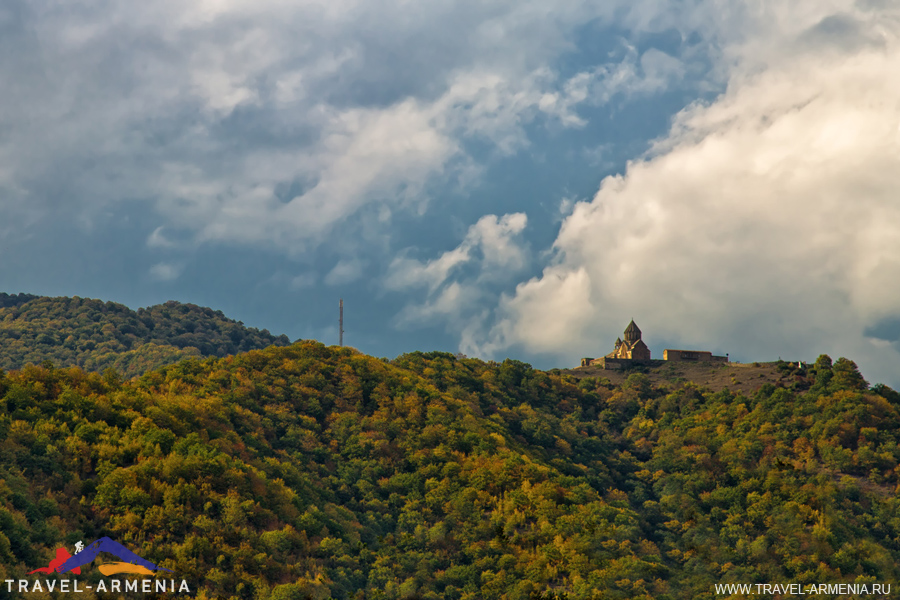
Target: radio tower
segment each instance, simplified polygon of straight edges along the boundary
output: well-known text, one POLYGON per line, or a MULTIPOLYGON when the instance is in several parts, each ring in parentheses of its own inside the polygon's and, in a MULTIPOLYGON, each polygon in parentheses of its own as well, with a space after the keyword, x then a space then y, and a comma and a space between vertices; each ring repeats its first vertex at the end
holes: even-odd
POLYGON ((343 335, 344 331, 343 326, 343 301, 341 297, 339 307, 339 346, 343 346, 343 335))

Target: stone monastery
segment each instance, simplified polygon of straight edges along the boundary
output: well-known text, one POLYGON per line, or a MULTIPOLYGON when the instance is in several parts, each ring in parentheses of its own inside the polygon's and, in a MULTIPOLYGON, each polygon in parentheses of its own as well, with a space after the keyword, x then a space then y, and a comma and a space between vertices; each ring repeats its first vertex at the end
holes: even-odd
POLYGON ((663 355, 663 360, 652 360, 650 348, 642 341, 642 333, 632 318, 624 333, 624 341, 620 338, 616 340, 614 350, 605 356, 598 358, 582 358, 581 367, 592 366, 597 366, 607 369, 622 369, 634 365, 658 366, 667 361, 724 363, 728 363, 728 356, 714 356, 710 351, 682 350, 665 349, 663 355))

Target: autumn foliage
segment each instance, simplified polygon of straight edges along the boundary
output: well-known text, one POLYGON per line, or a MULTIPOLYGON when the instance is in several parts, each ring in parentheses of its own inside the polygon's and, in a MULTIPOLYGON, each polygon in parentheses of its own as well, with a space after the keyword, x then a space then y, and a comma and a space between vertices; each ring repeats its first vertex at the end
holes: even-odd
POLYGON ((443 353, 412 353, 387 362, 344 349, 307 342, 220 358, 188 359, 128 382, 111 370, 102 375, 73 368, 29 367, 0 375, 0 580, 19 577, 52 559, 54 548, 107 535, 190 582, 199 597, 258 599, 475 599, 714 598, 713 583, 897 581, 900 554, 900 396, 883 385, 870 389, 850 360, 821 361, 797 374, 797 389, 764 386, 752 397, 708 392, 688 382, 655 388, 639 373, 618 387, 538 370, 518 361, 487 363, 443 353))

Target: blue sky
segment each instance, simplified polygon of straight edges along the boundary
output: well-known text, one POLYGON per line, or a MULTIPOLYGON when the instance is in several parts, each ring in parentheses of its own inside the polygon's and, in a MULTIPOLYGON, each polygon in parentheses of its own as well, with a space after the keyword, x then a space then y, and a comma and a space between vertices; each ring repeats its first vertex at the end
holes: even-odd
POLYGON ((152 2, 13 0, 0 6, 0 290, 102 298, 140 307, 172 299, 214 307, 249 325, 330 344, 337 341, 337 303, 344 297, 346 343, 378 357, 434 348, 494 359, 513 357, 547 369, 606 353, 633 316, 656 356, 666 347, 706 349, 743 361, 814 359, 820 353, 854 358, 870 380, 900 385, 900 168, 900 13, 894 3, 876 1, 614 2, 336 0, 332 1, 222 0, 152 2))

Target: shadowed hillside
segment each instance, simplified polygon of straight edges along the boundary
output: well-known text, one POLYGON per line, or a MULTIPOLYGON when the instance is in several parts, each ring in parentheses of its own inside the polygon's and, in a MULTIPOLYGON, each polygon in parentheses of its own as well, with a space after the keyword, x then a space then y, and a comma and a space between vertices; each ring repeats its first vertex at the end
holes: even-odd
POLYGON ((272 345, 286 345, 290 342, 286 336, 273 336, 267 331, 244 327, 242 323, 226 318, 221 312, 195 305, 170 302, 134 311, 124 305, 90 299, 61 297, 53 298, 24 294, 12 295, 0 293, 0 368, 17 369, 28 363, 39 364, 49 359, 56 366, 78 366, 89 371, 100 371, 112 367, 125 376, 130 377, 189 357, 216 356, 220 357, 272 345))

